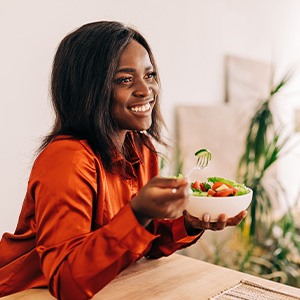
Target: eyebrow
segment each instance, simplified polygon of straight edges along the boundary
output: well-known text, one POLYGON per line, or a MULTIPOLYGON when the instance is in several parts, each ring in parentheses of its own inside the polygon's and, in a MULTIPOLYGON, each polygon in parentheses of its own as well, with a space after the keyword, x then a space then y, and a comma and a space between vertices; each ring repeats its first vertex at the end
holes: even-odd
MULTIPOLYGON (((124 67, 126 68, 122 68, 116 71, 118 72, 115 73, 120 73, 124 72, 133 73, 137 70, 136 69, 128 67, 124 67)), ((154 69, 154 68, 151 64, 151 66, 146 67, 145 70, 148 71, 152 69, 154 69)))

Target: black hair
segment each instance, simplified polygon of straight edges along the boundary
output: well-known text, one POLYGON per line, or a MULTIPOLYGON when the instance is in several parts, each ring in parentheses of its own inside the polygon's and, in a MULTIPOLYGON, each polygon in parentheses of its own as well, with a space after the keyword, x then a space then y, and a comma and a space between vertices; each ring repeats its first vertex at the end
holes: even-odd
MULTIPOLYGON (((149 45, 143 36, 137 31, 119 22, 111 21, 101 21, 86 24, 67 35, 59 45, 53 63, 51 78, 51 98, 55 114, 55 121, 51 132, 43 140, 39 151, 43 150, 57 135, 69 135, 77 139, 86 139, 95 153, 99 154, 106 169, 110 169, 110 151, 116 147, 111 137, 115 131, 114 121, 111 114, 112 108, 112 88, 113 80, 121 54, 132 39, 141 44, 146 50, 157 74, 156 79, 159 85, 159 78, 155 61, 149 45)), ((164 125, 159 103, 159 95, 157 95, 156 104, 152 112, 152 125, 146 132, 158 142, 166 146, 161 135, 161 129, 164 125)), ((144 144, 153 151, 155 151, 144 134, 136 133, 139 143, 144 144)))

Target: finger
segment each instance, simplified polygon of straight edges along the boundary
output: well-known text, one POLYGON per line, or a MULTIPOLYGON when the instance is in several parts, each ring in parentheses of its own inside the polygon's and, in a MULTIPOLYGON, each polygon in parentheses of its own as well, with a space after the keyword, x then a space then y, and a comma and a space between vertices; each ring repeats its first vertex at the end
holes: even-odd
POLYGON ((186 205, 186 200, 183 198, 182 198, 175 202, 169 203, 168 204, 165 208, 165 212, 164 214, 166 218, 176 218, 183 214, 182 213, 186 205))
POLYGON ((216 230, 223 230, 226 226, 227 225, 228 217, 224 214, 220 214, 222 215, 219 215, 216 225, 216 230))
POLYGON ((183 213, 183 215, 186 221, 191 227, 196 228, 200 228, 202 229, 201 225, 201 221, 197 218, 189 214, 190 213, 186 210, 184 210, 183 213))
POLYGON ((247 215, 247 211, 241 211, 239 214, 232 218, 229 218, 227 222, 227 226, 235 226, 239 224, 246 216, 247 215))
POLYGON ((169 206, 172 207, 181 208, 181 213, 185 208, 188 202, 188 196, 187 198, 184 191, 179 191, 179 190, 174 193, 173 194, 172 190, 168 189, 168 190, 160 192, 160 194, 159 198, 156 198, 155 201, 157 205, 160 205, 165 207, 169 206))
POLYGON ((183 178, 178 179, 174 178, 159 177, 155 177, 154 179, 153 177, 152 183, 158 187, 165 188, 178 188, 184 186, 184 187, 187 186, 188 182, 183 178))
POLYGON ((180 187, 178 188, 165 188, 160 190, 160 197, 156 199, 156 202, 161 204, 164 205, 168 205, 169 202, 174 202, 182 200, 184 200, 186 206, 188 199, 188 192, 185 187, 180 187))
POLYGON ((187 197, 189 196, 189 192, 188 188, 184 185, 182 186, 180 186, 171 188, 171 191, 172 193, 178 195, 176 196, 187 197))
POLYGON ((200 222, 201 225, 200 225, 203 229, 207 230, 205 229, 211 229, 211 225, 210 220, 211 218, 209 214, 203 214, 202 219, 200 222))

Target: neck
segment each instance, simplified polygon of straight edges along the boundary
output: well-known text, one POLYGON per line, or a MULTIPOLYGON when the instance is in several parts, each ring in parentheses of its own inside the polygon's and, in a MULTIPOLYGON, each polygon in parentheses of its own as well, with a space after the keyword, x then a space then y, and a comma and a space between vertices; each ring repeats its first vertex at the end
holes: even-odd
POLYGON ((122 148, 124 144, 125 139, 127 131, 128 130, 124 130, 122 131, 118 131, 115 136, 114 139, 113 139, 116 145, 118 151, 122 152, 122 148))

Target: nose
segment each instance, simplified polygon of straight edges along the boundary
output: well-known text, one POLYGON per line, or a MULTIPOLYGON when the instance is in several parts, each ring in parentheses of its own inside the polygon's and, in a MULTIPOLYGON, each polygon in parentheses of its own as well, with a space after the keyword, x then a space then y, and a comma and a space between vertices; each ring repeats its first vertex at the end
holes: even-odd
POLYGON ((133 95, 137 97, 144 97, 150 95, 152 92, 151 86, 147 82, 143 81, 140 81, 136 83, 135 88, 133 92, 133 95))

